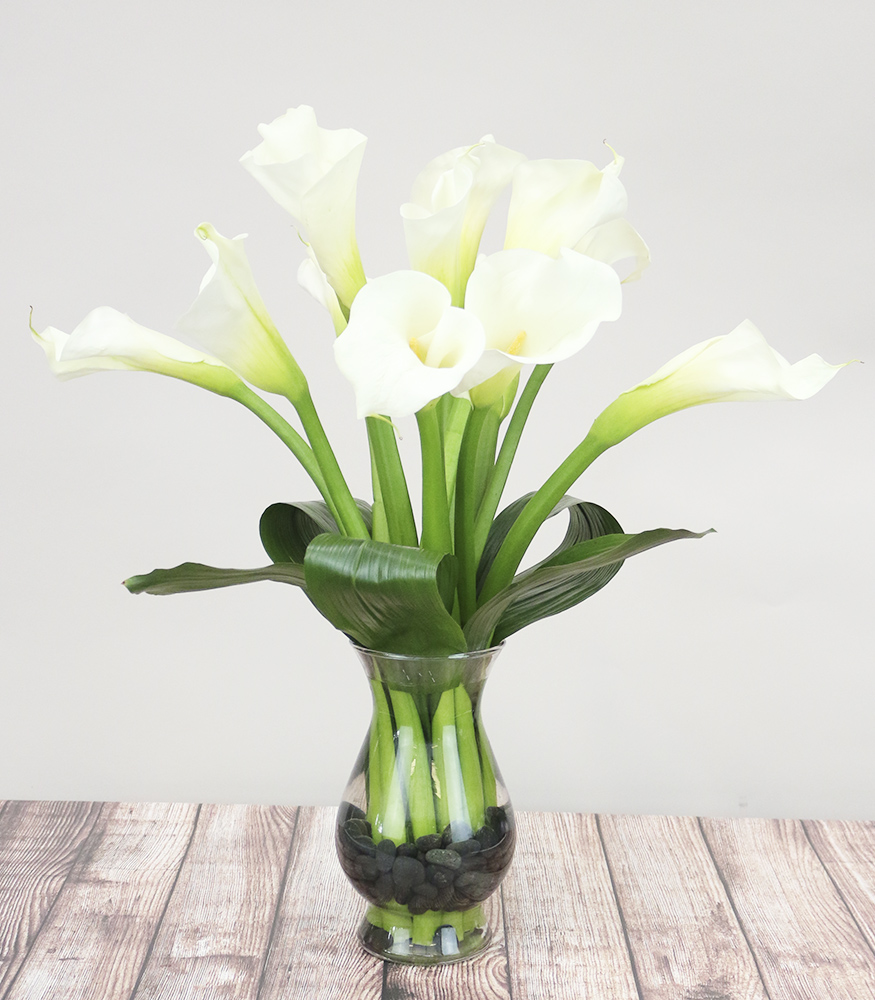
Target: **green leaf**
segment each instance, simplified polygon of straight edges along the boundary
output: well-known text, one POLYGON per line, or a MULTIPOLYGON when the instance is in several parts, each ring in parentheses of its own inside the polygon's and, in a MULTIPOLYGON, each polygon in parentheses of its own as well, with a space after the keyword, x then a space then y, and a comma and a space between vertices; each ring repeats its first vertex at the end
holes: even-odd
POLYGON ((298 565, 288 563, 247 570, 218 568, 197 563, 188 562, 169 569, 157 569, 147 574, 125 579, 124 585, 132 594, 145 593, 164 595, 213 589, 266 580, 286 583, 301 587, 305 585, 303 569, 298 565))
MULTIPOLYGON (((555 554, 537 566, 517 575, 510 584, 478 610, 467 623, 465 631, 471 649, 483 648, 498 643, 509 635, 540 617, 546 617, 572 605, 565 602, 569 591, 577 587, 580 575, 618 564, 627 558, 668 542, 684 538, 701 538, 709 531, 697 533, 682 529, 655 529, 637 534, 609 534, 583 541, 555 554)), ((578 601, 590 595, 583 586, 583 596, 578 596, 578 601)))
MULTIPOLYGON (((566 494, 556 505, 547 517, 552 517, 565 510, 569 510, 569 525, 564 539, 544 563, 560 552, 581 541, 607 534, 622 533, 622 527, 610 512, 596 504, 580 501, 566 494)), ((477 587, 479 591, 506 536, 534 493, 528 493, 513 502, 498 515, 491 525, 477 571, 477 587)), ((602 585, 603 587, 619 569, 618 564, 602 585)))
MULTIPOLYGON (((292 562, 302 564, 307 546, 317 535, 324 533, 339 533, 339 528, 327 505, 322 501, 302 501, 293 503, 274 503, 265 510, 260 520, 259 529, 262 543, 269 557, 276 563, 292 562)), ((371 508, 365 501, 355 500, 369 530, 371 529, 371 508)))
POLYGON ((307 548, 304 567, 307 595, 322 615, 361 646, 385 652, 407 655, 449 655, 467 650, 464 634, 448 610, 453 598, 456 570, 454 558, 425 550, 392 544, 324 534, 315 538, 307 548))

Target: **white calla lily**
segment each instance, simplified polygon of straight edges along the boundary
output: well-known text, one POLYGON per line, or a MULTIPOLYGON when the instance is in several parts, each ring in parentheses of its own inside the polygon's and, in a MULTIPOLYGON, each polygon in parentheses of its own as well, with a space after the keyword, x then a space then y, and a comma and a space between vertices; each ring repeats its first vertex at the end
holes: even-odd
POLYGON ((355 234, 355 210, 357 181, 367 137, 352 129, 330 130, 319 127, 312 107, 301 106, 290 110, 269 124, 262 124, 257 128, 264 141, 241 158, 241 163, 265 188, 272 197, 298 221, 321 267, 346 311, 365 280, 355 234))
POLYGON ((203 224, 196 229, 195 234, 209 254, 212 264, 203 279, 196 300, 177 324, 177 329, 207 348, 250 383, 266 391, 297 398, 305 389, 304 377, 269 315, 254 280, 243 246, 244 235, 230 239, 221 235, 211 225, 203 224))
POLYGON ((610 264, 627 257, 635 257, 635 269, 627 280, 637 278, 650 259, 646 244, 632 227, 621 219, 627 208, 627 194, 619 178, 624 160, 617 155, 602 171, 589 161, 546 159, 527 161, 519 166, 514 174, 505 243, 505 248, 525 247, 556 256, 562 247, 573 249, 610 264))
MULTIPOLYGON (((486 351, 462 381, 459 390, 471 389, 504 370, 509 378, 524 364, 550 364, 570 357, 588 343, 600 323, 617 319, 621 313, 622 297, 619 277, 608 265, 571 250, 561 249, 557 257, 526 249, 511 249, 480 258, 468 283, 465 310, 479 319, 485 331, 486 351)), ((492 388, 496 393, 505 386, 492 383, 492 388)))
POLYGON ((107 370, 127 370, 150 371, 187 381, 222 395, 234 396, 244 388, 240 378, 219 360, 201 352, 171 337, 138 324, 126 315, 110 307, 98 307, 88 314, 69 335, 51 326, 39 334, 32 329, 34 339, 43 348, 53 373, 62 380, 107 370))
POLYGON ((358 416, 385 415, 395 419, 411 415, 433 400, 456 389, 461 379, 481 356, 485 343, 483 327, 473 314, 452 305, 449 291, 436 279, 419 271, 399 271, 371 280, 360 292, 353 304, 348 327, 335 341, 335 356, 338 366, 354 387, 358 416))
POLYGON ((454 305, 463 305, 466 282, 474 266, 487 217, 498 196, 511 180, 513 172, 524 156, 496 143, 491 135, 486 135, 476 145, 456 148, 434 159, 423 169, 414 182, 410 202, 401 207, 410 264, 413 268, 430 274, 444 283, 451 293, 454 305))
POLYGON ((594 422, 591 434, 606 447, 613 445, 652 421, 674 412, 701 404, 724 401, 803 400, 811 397, 827 384, 844 365, 829 365, 819 355, 813 354, 792 365, 773 349, 754 325, 746 320, 728 335, 713 338, 689 348, 663 366, 650 377, 620 396, 594 422))

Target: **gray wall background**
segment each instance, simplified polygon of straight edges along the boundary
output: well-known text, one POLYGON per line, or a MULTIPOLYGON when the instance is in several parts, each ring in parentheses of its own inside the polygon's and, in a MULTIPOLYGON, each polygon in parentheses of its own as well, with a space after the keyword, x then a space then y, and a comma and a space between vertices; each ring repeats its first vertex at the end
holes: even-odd
MULTIPOLYGON (((190 233, 204 220, 228 235, 249 231, 248 252, 267 304, 305 370, 344 467, 359 494, 367 491, 364 433, 354 420, 352 394, 333 367, 330 323, 293 279, 302 254, 290 220, 236 162, 257 141, 256 124, 310 102, 326 127, 356 127, 370 138, 359 187, 359 240, 370 275, 406 265, 399 208, 417 171, 434 155, 487 133, 528 155, 608 160, 604 139, 627 157, 628 217, 650 243, 655 262, 639 284, 627 287, 624 315, 575 358, 554 370, 527 434, 507 498, 540 484, 609 401, 690 344, 728 331, 748 316, 792 362, 816 350, 832 361, 872 358, 872 6, 862 3, 477 3, 249 3, 152 0, 149 4, 6 0, 0 18, 2 174, 2 412, 0 797, 332 803, 338 800, 369 720, 368 688, 346 644, 293 589, 270 584, 174 598, 131 597, 119 584, 125 576, 189 559, 221 565, 260 565, 257 518, 268 503, 312 494, 283 449, 245 410, 187 385, 150 375, 113 373, 58 384, 29 338, 26 317, 70 331, 93 306, 107 303, 167 333, 193 298, 209 261, 190 233)), ((705 406, 654 424, 599 460, 574 491, 611 509, 631 532, 657 526, 716 527, 718 534, 641 555, 592 601, 513 637, 498 663, 483 703, 487 728, 518 808, 819 817, 875 817, 875 750, 872 605, 873 401, 869 368, 853 365, 809 403, 705 406)), ((415 456, 416 428, 410 420, 403 445, 415 456)))

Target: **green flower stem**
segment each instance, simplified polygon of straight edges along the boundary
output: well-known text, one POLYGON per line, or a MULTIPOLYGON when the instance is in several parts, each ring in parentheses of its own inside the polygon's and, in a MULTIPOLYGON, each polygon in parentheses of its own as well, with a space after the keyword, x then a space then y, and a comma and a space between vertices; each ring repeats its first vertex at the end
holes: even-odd
POLYGON ((542 385, 553 365, 539 365, 534 368, 525 385, 510 420, 492 471, 487 480, 484 495, 475 519, 474 544, 478 560, 483 550, 489 530, 499 505, 514 458, 527 420, 533 404, 542 385))
POLYGON ((379 478, 379 474, 377 469, 372 446, 370 450, 371 473, 373 494, 372 515, 372 537, 374 541, 389 542, 389 531, 379 478))
POLYGON ((323 475, 313 450, 299 433, 272 407, 261 397, 241 382, 231 397, 246 407, 267 425, 283 442, 298 460, 311 479, 331 510, 332 514, 339 523, 337 509, 332 495, 328 489, 323 475))
POLYGON ((413 915, 412 936, 412 944, 428 946, 432 944, 436 932, 443 922, 443 915, 437 911, 428 911, 420 915, 413 915))
POLYGON ((422 463, 422 524, 421 547, 441 554, 450 553, 453 547, 453 542, 449 519, 449 510, 446 491, 446 479, 441 431, 437 406, 432 402, 417 412, 416 416, 420 434, 422 463))
POLYGON ((408 692, 390 689, 390 696, 399 735, 399 768, 401 781, 406 783, 406 789, 409 815, 414 839, 436 832, 435 806, 428 760, 428 750, 414 696, 408 692), (409 747, 409 761, 402 752, 402 746, 405 750, 409 747))
POLYGON ((435 775, 435 786, 436 812, 439 830, 443 831, 450 821, 447 787, 446 765, 444 755, 444 731, 455 726, 455 705, 453 689, 442 692, 432 719, 433 764, 435 775))
POLYGON ((465 429, 472 410, 471 404, 467 399, 454 397, 448 394, 440 398, 439 408, 442 418, 442 432, 448 505, 454 499, 459 456, 465 429))
POLYGON ((455 519, 455 553, 458 563, 458 596, 462 625, 468 620, 477 608, 476 575, 478 559, 474 544, 474 533, 475 513, 480 502, 478 483, 482 485, 485 481, 484 469, 491 461, 489 442, 493 442, 492 429, 497 430, 498 412, 490 408, 475 408, 468 421, 460 453, 456 486, 455 519))
POLYGON ((538 530, 553 508, 594 460, 614 442, 603 439, 591 431, 587 436, 562 463, 531 498, 508 533, 498 552, 479 596, 479 605, 484 604, 510 583, 527 549, 538 530))
POLYGON ((354 538, 370 539, 370 534, 346 482, 330 444, 308 390, 306 389, 293 398, 289 397, 299 416, 325 479, 326 485, 333 498, 340 518, 339 526, 344 535, 354 538))
POLYGON ((472 830, 478 829, 484 825, 485 815, 483 778, 475 730, 471 699, 463 686, 459 685, 455 690, 456 728, 460 763, 469 817, 472 830))
POLYGON ((390 838, 398 844, 406 840, 406 814, 401 785, 401 771, 396 766, 396 759, 392 717, 385 690, 379 678, 375 678, 371 683, 374 694, 376 723, 376 740, 379 748, 376 759, 379 771, 377 787, 380 796, 375 805, 368 803, 368 816, 373 812, 375 819, 372 826, 376 840, 390 838))
POLYGON ((378 475, 380 493, 384 506, 390 542, 414 547, 418 545, 417 531, 405 476, 397 446, 394 428, 389 421, 379 417, 368 417, 366 421, 371 449, 378 475))

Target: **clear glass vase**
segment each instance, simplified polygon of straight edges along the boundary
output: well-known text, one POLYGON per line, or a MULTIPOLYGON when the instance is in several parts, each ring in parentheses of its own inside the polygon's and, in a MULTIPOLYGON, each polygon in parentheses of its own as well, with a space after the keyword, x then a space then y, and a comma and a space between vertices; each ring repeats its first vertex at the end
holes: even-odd
POLYGON ((480 700, 486 677, 500 647, 449 656, 417 657, 380 653, 354 646, 363 664, 373 693, 373 718, 338 812, 335 841, 341 865, 353 884, 370 903, 358 933, 367 952, 392 961, 422 965, 464 960, 487 945, 490 933, 481 904, 494 892, 510 865, 515 843, 515 825, 511 804, 480 721, 480 700))

